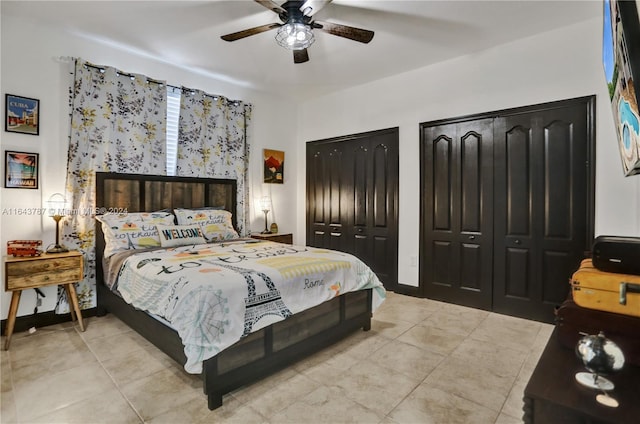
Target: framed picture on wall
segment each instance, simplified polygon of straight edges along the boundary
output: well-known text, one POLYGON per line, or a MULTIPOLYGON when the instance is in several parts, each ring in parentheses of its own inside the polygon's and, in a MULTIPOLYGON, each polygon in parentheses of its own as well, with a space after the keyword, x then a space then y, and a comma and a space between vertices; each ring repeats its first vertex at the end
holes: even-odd
POLYGON ((4 188, 11 188, 38 189, 39 157, 38 153, 31 153, 11 151, 7 150, 5 153, 5 175, 4 188))
POLYGON ((19 133, 34 135, 39 135, 39 100, 10 94, 6 94, 5 103, 5 131, 19 133))
POLYGON ((264 183, 277 183, 282 184, 284 181, 284 166, 285 152, 276 150, 264 149, 263 153, 264 161, 264 183))
POLYGON ((622 162, 624 175, 628 176, 640 174, 640 87, 638 83, 640 79, 640 22, 635 1, 604 0, 603 51, 603 63, 606 77, 617 136, 618 146, 622 162))

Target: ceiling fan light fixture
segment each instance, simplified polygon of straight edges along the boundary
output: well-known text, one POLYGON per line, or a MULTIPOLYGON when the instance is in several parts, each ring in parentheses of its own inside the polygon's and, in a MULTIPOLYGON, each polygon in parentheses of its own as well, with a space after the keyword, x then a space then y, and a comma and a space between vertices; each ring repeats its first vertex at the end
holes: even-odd
POLYGON ((279 45, 290 50, 303 50, 309 47, 315 41, 313 33, 310 26, 302 23, 287 23, 279 28, 275 37, 276 40, 279 45))

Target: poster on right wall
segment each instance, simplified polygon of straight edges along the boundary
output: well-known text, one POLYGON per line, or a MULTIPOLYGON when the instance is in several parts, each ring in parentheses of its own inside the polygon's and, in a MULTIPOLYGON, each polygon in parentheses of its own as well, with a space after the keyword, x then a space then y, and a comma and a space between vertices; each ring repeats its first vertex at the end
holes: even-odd
POLYGON ((264 183, 275 183, 282 184, 284 181, 284 164, 285 152, 271 149, 264 149, 264 183))
POLYGON ((619 149, 625 176, 640 174, 640 123, 639 94, 634 85, 640 74, 640 27, 636 2, 632 1, 604 0, 603 45, 603 63, 616 130, 619 149))

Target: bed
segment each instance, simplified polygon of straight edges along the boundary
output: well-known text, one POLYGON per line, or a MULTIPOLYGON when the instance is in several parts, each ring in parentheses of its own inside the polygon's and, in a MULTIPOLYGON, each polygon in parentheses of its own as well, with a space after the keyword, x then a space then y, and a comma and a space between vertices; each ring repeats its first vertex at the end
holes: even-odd
MULTIPOLYGON (((220 408, 224 394, 258 380, 342 339, 357 330, 370 330, 372 309, 384 299, 384 289, 376 284, 363 286, 357 291, 338 290, 333 297, 307 309, 294 313, 285 308, 279 308, 280 320, 251 329, 247 327, 245 310, 244 330, 240 338, 194 366, 188 341, 184 343, 176 327, 165 320, 129 304, 122 298, 136 289, 127 290, 125 285, 114 284, 112 265, 105 257, 105 247, 112 245, 107 236, 107 243, 101 224, 96 222, 96 267, 98 315, 112 313, 181 365, 191 364, 190 372, 200 372, 209 409, 220 408)), ((185 209, 212 208, 232 212, 236 210, 236 184, 234 180, 107 173, 97 172, 96 177, 96 212, 125 211, 129 213, 185 209)), ((171 247, 168 254, 202 258, 203 250, 218 256, 229 245, 236 254, 245 250, 275 252, 272 256, 278 256, 281 251, 295 250, 298 255, 308 255, 313 248, 286 245, 249 239, 231 239, 217 244, 211 242, 211 248, 199 245, 171 247)), ((154 265, 156 250, 151 247, 122 260, 134 270, 154 265)), ((224 272, 239 271, 230 265, 221 267, 216 263, 224 272)), ((252 298, 251 289, 249 284, 244 290, 247 298, 252 298)), ((118 274, 126 275, 124 264, 118 274)), ((313 280, 308 280, 305 285, 314 286, 313 280)), ((235 228, 235 216, 231 214, 232 224, 235 228)), ((250 302, 244 298, 247 311, 250 302)), ((239 273, 248 283, 247 275, 239 273)), ((109 257, 115 258, 120 252, 109 257)))

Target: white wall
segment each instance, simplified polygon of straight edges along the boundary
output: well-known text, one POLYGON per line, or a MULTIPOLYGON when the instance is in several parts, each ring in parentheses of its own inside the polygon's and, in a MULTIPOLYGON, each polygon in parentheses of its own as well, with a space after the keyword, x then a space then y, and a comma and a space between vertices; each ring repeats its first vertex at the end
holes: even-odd
POLYGON ((435 120, 589 95, 597 95, 596 150, 596 234, 640 236, 640 176, 623 178, 601 59, 601 42, 602 26, 600 18, 511 43, 478 53, 374 82, 308 101, 299 108, 298 191, 298 224, 296 232, 304 236, 305 187, 304 142, 396 126, 400 127, 399 283, 418 286, 418 267, 411 267, 411 256, 419 257, 419 123, 435 120))
MULTIPOLYGON (((55 228, 53 220, 49 217, 17 215, 17 211, 43 207, 43 203, 54 193, 64 191, 68 138, 68 85, 70 81, 69 64, 56 62, 53 57, 66 56, 80 57, 96 64, 113 66, 124 71, 144 74, 155 79, 165 80, 172 85, 185 85, 253 104, 251 163, 251 198, 259 198, 262 194, 272 193, 274 210, 269 213, 269 223, 275 219, 281 232, 295 231, 296 211, 295 191, 297 171, 295 149, 296 128, 292 127, 287 116, 278 112, 290 108, 290 103, 281 98, 183 69, 129 52, 118 46, 113 46, 6 16, 2 16, 1 29, 1 77, 2 111, 6 93, 39 99, 41 111, 40 136, 1 132, 2 151, 8 149, 40 153, 40 186, 38 190, 0 188, 0 248, 5 252, 6 241, 14 239, 42 239, 45 246, 54 242, 55 228), (262 184, 262 151, 264 147, 286 151, 285 184, 262 184)), ((35 304, 34 291, 25 291, 21 299, 18 316, 32 314, 35 304)), ((51 310, 55 307, 55 287, 45 288, 45 297, 40 312, 51 310)), ((251 227, 255 232, 264 229, 264 215, 259 212, 252 217, 251 227)), ((6 318, 11 294, 2 292, 1 317, 6 318)), ((4 277, 0 269, 0 279, 4 282, 4 277)))

